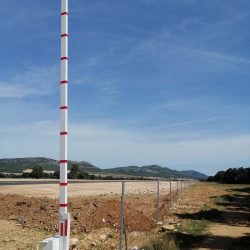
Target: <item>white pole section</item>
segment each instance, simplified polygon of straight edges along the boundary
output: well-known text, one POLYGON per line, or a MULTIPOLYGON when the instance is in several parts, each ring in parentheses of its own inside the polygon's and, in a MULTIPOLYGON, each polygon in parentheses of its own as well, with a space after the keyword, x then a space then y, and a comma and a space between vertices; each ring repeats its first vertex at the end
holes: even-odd
POLYGON ((60 222, 59 226, 60 234, 60 243, 59 250, 69 250, 70 223, 70 217, 68 213, 68 197, 67 199, 68 192, 67 188, 68 184, 67 177, 68 157, 67 153, 68 151, 67 147, 68 125, 68 0, 61 0, 61 66, 60 89, 60 145, 60 187, 59 202, 60 222))

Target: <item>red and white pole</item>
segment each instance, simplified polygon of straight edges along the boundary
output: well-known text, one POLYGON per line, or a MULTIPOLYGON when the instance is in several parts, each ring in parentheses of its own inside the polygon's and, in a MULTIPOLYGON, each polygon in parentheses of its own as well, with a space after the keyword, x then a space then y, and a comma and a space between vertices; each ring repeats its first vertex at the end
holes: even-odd
POLYGON ((67 142, 68 130, 68 0, 61 0, 61 66, 60 89, 60 120, 61 118, 60 127, 60 195, 59 193, 60 221, 59 227, 60 233, 60 239, 59 250, 69 250, 70 222, 70 216, 68 212, 68 192, 67 188, 68 184, 67 178, 68 156, 67 142))

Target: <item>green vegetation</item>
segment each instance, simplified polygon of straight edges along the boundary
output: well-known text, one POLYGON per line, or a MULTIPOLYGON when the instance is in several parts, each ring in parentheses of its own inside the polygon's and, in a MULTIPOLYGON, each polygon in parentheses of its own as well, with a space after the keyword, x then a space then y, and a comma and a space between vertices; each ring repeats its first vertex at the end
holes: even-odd
POLYGON ((207 220, 185 220, 184 222, 183 220, 180 226, 178 231, 184 232, 197 236, 197 235, 201 235, 207 230, 209 223, 207 220))
POLYGON ((4 174, 0 173, 0 178, 5 178, 7 176, 4 174))
MULTIPOLYGON (((58 161, 53 159, 42 157, 37 157, 33 158, 22 158, 4 159, 0 159, 0 172, 15 173, 21 173, 26 169, 33 169, 33 167, 38 166, 42 167, 44 170, 49 171, 56 171, 59 169, 59 165, 58 161)), ((101 172, 102 170, 96 167, 90 163, 83 161, 78 163, 73 161, 68 161, 68 165, 70 169, 73 164, 77 163, 83 171, 95 173, 101 172)))
POLYGON ((30 174, 30 177, 33 178, 40 179, 44 177, 44 175, 43 168, 39 166, 35 166, 30 174))
POLYGON ((90 179, 90 175, 82 170, 78 164, 73 164, 71 168, 71 170, 69 174, 68 173, 68 178, 71 179, 90 179))
POLYGON ((250 184, 250 168, 245 168, 241 167, 239 168, 229 168, 229 169, 225 171, 221 171, 217 172, 215 176, 209 176, 207 180, 209 182, 215 182, 229 184, 250 184))
POLYGON ((180 249, 177 244, 174 238, 171 234, 168 234, 161 236, 153 238, 152 238, 141 247, 141 249, 148 250, 178 250, 180 249))
MULTIPOLYGON (((90 174, 82 170, 81 166, 77 165, 79 164, 74 163, 71 167, 70 173, 68 173, 68 179, 74 179, 95 180, 123 180, 127 179, 132 180, 148 180, 148 178, 144 177, 121 177, 113 176, 109 175, 105 176, 90 174)), ((0 173, 0 178, 34 178, 39 179, 43 178, 50 179, 59 179, 60 174, 58 170, 53 173, 46 173, 43 168, 44 167, 38 166, 34 166, 31 172, 29 173, 26 172, 18 175, 13 173, 8 174, 0 173)))
POLYGON ((189 171, 178 171, 170 169, 171 168, 164 167, 157 165, 150 165, 148 166, 141 166, 143 167, 133 166, 123 167, 108 169, 107 169, 103 171, 112 173, 111 172, 115 174, 120 174, 136 176, 154 177, 169 178, 184 178, 201 179, 205 179, 208 177, 207 176, 203 174, 196 171, 191 170, 189 171))

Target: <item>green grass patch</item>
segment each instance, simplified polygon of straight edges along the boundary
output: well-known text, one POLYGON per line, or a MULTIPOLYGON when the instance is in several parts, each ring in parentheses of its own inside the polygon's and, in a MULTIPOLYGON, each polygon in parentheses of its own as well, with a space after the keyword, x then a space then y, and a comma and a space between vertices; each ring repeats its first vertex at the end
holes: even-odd
POLYGON ((206 203, 203 208, 203 210, 207 211, 211 209, 211 206, 206 203))
POLYGON ((183 220, 178 230, 180 232, 186 232, 193 235, 200 235, 207 231, 208 225, 209 225, 209 221, 205 220, 183 220))
POLYGON ((180 250, 180 249, 177 243, 174 238, 171 234, 164 234, 164 235, 157 237, 150 238, 148 242, 146 242, 142 247, 141 245, 140 249, 149 250, 180 250))

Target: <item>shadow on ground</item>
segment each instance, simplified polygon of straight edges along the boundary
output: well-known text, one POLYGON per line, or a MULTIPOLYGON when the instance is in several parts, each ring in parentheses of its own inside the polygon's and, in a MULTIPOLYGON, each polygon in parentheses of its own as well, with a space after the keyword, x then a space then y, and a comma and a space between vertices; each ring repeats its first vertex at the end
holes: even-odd
POLYGON ((242 188, 239 188, 229 189, 229 191, 237 192, 241 192, 250 193, 250 187, 246 187, 242 188))
POLYGON ((224 236, 202 235, 194 236, 196 235, 191 235, 180 233, 174 233, 173 236, 178 243, 179 245, 179 249, 186 250, 197 248, 219 249, 232 250, 245 250, 249 249, 250 243, 250 236, 248 235, 241 237, 235 238, 224 236))
MULTIPOLYGON (((215 208, 202 210, 196 213, 189 213, 175 214, 180 218, 184 219, 199 220, 206 220, 210 222, 239 227, 244 226, 250 226, 250 189, 248 186, 247 188, 233 189, 229 189, 227 190, 234 194, 230 195, 225 195, 211 198, 214 199, 216 205, 215 208)), ((250 249, 250 235, 248 234, 238 238, 234 237, 213 235, 209 234, 202 235, 198 235, 176 232, 172 235, 179 244, 180 249, 207 248, 210 249, 218 249, 241 250, 245 250, 250 249)))
POLYGON ((211 222, 225 224, 233 226, 250 226, 250 195, 245 192, 250 192, 250 188, 244 188, 242 189, 231 189, 228 191, 241 192, 245 193, 238 193, 230 195, 226 195, 215 197, 211 197, 216 200, 215 204, 220 207, 218 208, 214 208, 200 211, 196 213, 191 213, 177 214, 178 217, 183 219, 202 220, 207 220, 211 222))

